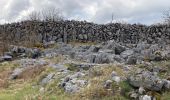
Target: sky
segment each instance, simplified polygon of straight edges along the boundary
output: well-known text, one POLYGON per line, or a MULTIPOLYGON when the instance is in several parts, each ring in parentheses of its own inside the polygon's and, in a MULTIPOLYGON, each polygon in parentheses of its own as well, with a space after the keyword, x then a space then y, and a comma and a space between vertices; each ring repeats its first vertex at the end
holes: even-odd
POLYGON ((55 8, 60 10, 65 19, 72 20, 85 20, 91 22, 102 24, 108 23, 112 21, 112 19, 119 22, 136 23, 146 24, 148 25, 156 23, 162 21, 163 12, 169 9, 170 7, 170 0, 0 0, 0 24, 7 23, 16 22, 27 19, 29 14, 34 11, 41 11, 44 9, 55 8))

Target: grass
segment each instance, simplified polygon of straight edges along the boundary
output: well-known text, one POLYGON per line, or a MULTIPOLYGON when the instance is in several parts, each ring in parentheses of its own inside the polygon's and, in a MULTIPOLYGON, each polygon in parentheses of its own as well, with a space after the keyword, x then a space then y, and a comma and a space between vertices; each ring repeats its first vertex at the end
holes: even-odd
POLYGON ((122 83, 121 81, 119 85, 121 88, 121 93, 124 97, 128 98, 129 96, 129 92, 133 90, 133 89, 127 81, 122 81, 122 83))
POLYGON ((20 79, 28 80, 29 79, 33 79, 38 76, 44 71, 45 71, 46 67, 45 69, 45 66, 32 66, 34 67, 29 67, 24 70, 18 77, 20 79))
POLYGON ((162 78, 163 78, 167 79, 170 72, 170 60, 166 60, 168 61, 161 61, 152 63, 154 64, 154 66, 162 67, 160 68, 165 69, 165 71, 161 71, 158 75, 162 78))
MULTIPOLYGON (((48 84, 44 86, 43 85, 44 91, 45 92, 40 92, 41 85, 40 87, 39 82, 46 76, 50 73, 54 73, 57 71, 51 67, 47 66, 38 66, 34 68, 30 67, 32 69, 28 69, 23 72, 19 78, 19 79, 11 81, 7 80, 6 81, 3 77, 7 78, 10 72, 14 69, 19 66, 17 63, 11 62, 5 62, 0 64, 0 84, 1 86, 1 83, 3 88, 0 88, 0 100, 71 100, 69 99, 76 100, 128 100, 129 94, 129 92, 133 90, 133 88, 129 85, 127 81, 121 81, 120 83, 112 82, 112 86, 108 89, 104 88, 104 84, 107 80, 111 79, 111 75, 112 71, 113 71, 117 72, 118 76, 122 77, 126 77, 127 76, 124 72, 121 65, 110 65, 96 66, 89 69, 89 76, 84 77, 84 79, 88 80, 89 84, 78 93, 74 94, 68 94, 64 92, 63 88, 60 88, 59 85, 60 79, 64 77, 63 76, 57 74, 57 77, 48 84)), ((63 60, 63 58, 59 56, 58 56, 51 59, 46 59, 54 63, 58 63, 63 60)), ((170 62, 166 61, 167 62, 158 62, 153 64, 158 65, 162 65, 162 67, 166 67, 169 68, 170 62)), ((170 98, 170 92, 166 92, 162 95, 161 100, 169 100, 170 98)), ((77 67, 70 65, 66 66, 68 67, 73 71, 77 71, 77 67)), ((161 96, 156 94, 157 97, 161 96)))
MULTIPOLYGON (((0 80, 1 78, 0 85, 0 100, 20 100, 25 99, 30 97, 28 96, 32 94, 33 96, 35 92, 34 93, 34 89, 32 89, 30 84, 26 83, 29 81, 23 81, 19 80, 15 81, 8 80, 9 76, 12 71, 13 70, 19 66, 20 65, 14 62, 4 62, 0 64, 0 80)), ((29 75, 27 74, 27 76, 29 76, 32 74, 30 72, 29 75)), ((24 73, 25 74, 26 76, 26 73, 24 73)))
POLYGON ((50 73, 56 72, 54 71, 56 70, 51 67, 47 66, 46 65, 46 69, 40 73, 41 74, 37 76, 36 79, 35 79, 37 84, 39 84, 40 81, 44 78, 50 73))
POLYGON ((73 71, 79 71, 81 69, 85 70, 89 70, 89 68, 87 67, 82 67, 80 68, 77 64, 71 63, 66 63, 65 66, 66 66, 68 70, 73 71))
POLYGON ((0 89, 2 89, 7 88, 10 84, 9 83, 9 79, 8 81, 9 76, 12 71, 13 70, 20 65, 16 64, 18 63, 10 62, 2 62, 4 63, 0 63, 0 89))
MULTIPOLYGON (((19 80, 15 81, 16 82, 10 84, 10 87, 3 89, 1 89, 0 94, 0 100, 23 100, 32 96, 32 97, 36 95, 33 95, 39 92, 37 92, 38 90, 37 88, 33 88, 31 84, 29 83, 31 82, 26 81, 19 80)), ((30 100, 32 99, 27 99, 30 100)))
POLYGON ((162 95, 161 99, 164 100, 170 100, 170 92, 166 92, 162 95))
POLYGON ((46 60, 48 62, 55 64, 61 62, 65 61, 64 60, 64 57, 61 55, 56 55, 58 56, 50 57, 51 58, 47 57, 43 59, 46 60))
POLYGON ((98 44, 95 42, 70 42, 67 44, 70 44, 74 46, 78 46, 87 45, 89 46, 98 44))
MULTIPOLYGON (((80 91, 81 92, 77 94, 74 99, 77 100, 82 100, 80 99, 85 100, 125 100, 127 99, 123 96, 121 94, 119 89, 120 85, 116 84, 118 83, 113 82, 111 88, 109 89, 104 88, 104 84, 106 80, 111 79, 111 75, 112 71, 116 71, 118 75, 123 77, 126 75, 122 73, 124 72, 123 71, 120 66, 112 65, 108 65, 110 66, 104 66, 100 67, 98 66, 94 67, 89 70, 89 78, 88 76, 89 83, 87 87, 80 91)), ((127 86, 126 88, 128 89, 127 86)))
POLYGON ((48 73, 56 71, 51 67, 45 66, 38 66, 30 67, 23 72, 16 80, 11 80, 5 81, 6 77, 7 79, 9 75, 7 72, 9 71, 10 72, 18 66, 19 65, 13 62, 5 62, 0 64, 0 78, 1 78, 0 82, 0 86, 2 85, 3 88, 0 88, 0 100, 69 100, 69 94, 67 97, 63 90, 58 87, 58 83, 60 79, 58 79, 52 82, 46 86, 44 87, 46 92, 42 93, 39 91, 40 87, 37 83, 38 83, 43 79, 41 78, 45 77, 48 73), (7 83, 8 81, 8 85, 7 83), (6 85, 8 86, 5 86, 6 85))
POLYGON ((64 65, 66 66, 68 70, 73 71, 79 71, 79 69, 75 64, 71 63, 68 63, 64 65))
POLYGON ((7 70, 12 70, 20 66, 19 65, 19 64, 13 61, 14 62, 6 62, 0 63, 0 72, 7 70))

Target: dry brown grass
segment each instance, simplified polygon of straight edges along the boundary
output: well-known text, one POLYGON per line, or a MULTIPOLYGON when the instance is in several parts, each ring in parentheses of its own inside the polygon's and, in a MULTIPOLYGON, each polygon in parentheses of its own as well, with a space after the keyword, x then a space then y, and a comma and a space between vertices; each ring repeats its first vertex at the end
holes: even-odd
POLYGON ((45 71, 46 67, 47 66, 31 66, 33 67, 29 67, 24 70, 18 77, 18 79, 22 79, 27 80, 33 79, 37 77, 39 75, 44 71, 45 71))
POLYGON ((13 70, 19 65, 17 63, 11 62, 2 62, 4 63, 0 63, 0 89, 2 89, 7 88, 10 84, 10 82, 9 77, 12 72, 12 70, 13 70))
POLYGON ((4 42, 0 40, 0 55, 1 55, 6 51, 8 50, 8 44, 7 44, 4 42))
POLYGON ((67 43, 70 44, 74 46, 78 46, 87 45, 91 46, 89 45, 96 45, 98 43, 94 42, 90 42, 86 41, 88 42, 71 42, 67 43))
POLYGON ((10 74, 11 71, 2 71, 4 72, 0 72, 0 89, 7 88, 9 84, 8 78, 10 74))

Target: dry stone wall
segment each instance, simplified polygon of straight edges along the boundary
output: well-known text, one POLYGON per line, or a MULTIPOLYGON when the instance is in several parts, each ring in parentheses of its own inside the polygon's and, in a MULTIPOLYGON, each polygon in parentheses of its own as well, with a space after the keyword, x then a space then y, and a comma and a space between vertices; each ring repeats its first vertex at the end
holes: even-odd
POLYGON ((133 44, 137 43, 141 41, 145 41, 149 43, 160 43, 164 42, 166 43, 170 43, 170 26, 166 25, 153 25, 149 26, 133 24, 134 25, 128 24, 124 24, 116 23, 100 25, 83 21, 69 21, 49 22, 40 22, 24 21, 24 22, 8 24, 0 26, 0 32, 5 32, 9 38, 13 41, 21 41, 30 40, 29 38, 30 36, 40 42, 47 41, 57 41, 70 42, 74 41, 85 42, 100 42, 114 39, 116 41, 122 43, 133 43, 133 44))

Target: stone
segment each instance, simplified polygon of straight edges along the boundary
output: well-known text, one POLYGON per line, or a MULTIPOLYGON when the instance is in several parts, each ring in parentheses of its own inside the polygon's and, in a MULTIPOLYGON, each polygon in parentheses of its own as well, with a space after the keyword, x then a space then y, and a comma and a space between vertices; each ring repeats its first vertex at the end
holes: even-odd
POLYGON ((48 64, 45 60, 42 60, 38 59, 40 60, 27 58, 25 59, 21 59, 16 62, 20 63, 20 67, 23 68, 29 67, 32 66, 32 67, 35 66, 44 66, 48 64))
POLYGON ((64 82, 67 82, 71 80, 70 76, 68 76, 64 78, 64 82))
POLYGON ((103 42, 107 40, 115 40, 111 41, 111 48, 113 44, 113 48, 116 40, 116 42, 130 44, 144 43, 139 45, 139 48, 143 48, 143 44, 147 43, 151 44, 158 43, 162 45, 163 43, 160 41, 164 41, 165 43, 169 43, 170 41, 169 36, 169 26, 167 25, 150 25, 152 26, 133 24, 134 25, 129 24, 113 23, 104 25, 86 22, 78 21, 61 21, 57 22, 57 24, 54 22, 49 22, 41 24, 31 22, 23 21, 25 22, 11 24, 5 25, 1 25, 0 27, 1 31, 6 33, 8 35, 6 36, 13 35, 17 35, 9 41, 14 40, 20 41, 20 44, 22 44, 24 39, 28 41, 31 39, 26 37, 31 37, 31 34, 27 32, 32 32, 35 30, 32 28, 28 28, 31 27, 36 27, 37 31, 35 32, 35 36, 36 42, 49 41, 59 41, 70 42, 74 41, 89 42, 103 42), (55 28, 53 27, 55 24, 55 28), (44 34, 41 33, 46 33, 44 34), (72 34, 69 33, 74 33, 72 34), (26 36, 24 35, 27 34, 26 36))
POLYGON ((6 55, 4 56, 2 56, 1 59, 3 59, 5 61, 12 61, 12 56, 6 55))
POLYGON ((113 58, 113 60, 118 62, 121 63, 125 63, 125 59, 124 59, 119 55, 115 55, 113 58))
POLYGON ((111 78, 113 79, 112 80, 116 82, 117 83, 118 83, 122 80, 121 79, 119 76, 115 76, 111 78))
POLYGON ((21 46, 11 46, 10 49, 11 47, 10 52, 11 52, 15 54, 20 53, 24 53, 26 48, 21 46))
POLYGON ((95 63, 95 59, 97 55, 98 54, 91 54, 93 55, 88 55, 87 60, 87 62, 91 63, 95 63))
POLYGON ((164 87, 166 90, 170 90, 170 81, 168 80, 164 80, 165 82, 164 87))
POLYGON ((170 49, 168 50, 166 50, 162 51, 162 55, 163 59, 170 60, 170 49))
POLYGON ((130 56, 127 58, 126 64, 128 64, 133 65, 137 63, 137 57, 134 55, 130 56))
POLYGON ((38 58, 41 54, 40 50, 38 49, 33 49, 32 51, 32 55, 31 56, 33 59, 38 58))
POLYGON ((89 83, 85 80, 76 80, 76 82, 75 82, 79 87, 83 87, 87 85, 89 83))
POLYGON ((102 53, 107 53, 114 54, 116 52, 114 50, 106 49, 101 49, 97 52, 102 53))
POLYGON ((117 76, 117 72, 113 71, 112 70, 111 77, 113 77, 117 76))
POLYGON ((43 87, 42 86, 39 90, 40 93, 44 93, 45 92, 45 88, 43 87))
POLYGON ((134 92, 133 92, 131 93, 130 94, 130 98, 137 100, 138 96, 138 94, 134 92))
POLYGON ((111 80, 107 80, 104 85, 104 88, 109 89, 111 88, 112 84, 113 81, 111 80))
POLYGON ((5 52, 4 55, 11 56, 13 56, 12 52, 5 52))
POLYGON ((134 51, 132 50, 127 50, 123 52, 119 55, 123 58, 126 59, 127 59, 128 56, 133 55, 134 51))
POLYGON ((109 40, 111 41, 107 41, 107 42, 103 48, 106 49, 110 49, 115 50, 115 46, 116 42, 113 40, 109 40))
POLYGON ((69 52, 69 55, 71 59, 74 59, 76 57, 76 53, 74 51, 70 51, 72 52, 69 52))
POLYGON ((145 89, 141 86, 140 88, 139 86, 138 93, 140 94, 144 94, 145 93, 145 89))
POLYGON ((57 49, 57 53, 60 54, 65 55, 69 55, 70 52, 73 51, 73 46, 69 44, 62 44, 57 47, 60 49, 57 49), (69 51, 69 52, 68 53, 68 51, 69 51))
POLYGON ((81 34, 79 34, 79 39, 82 39, 80 40, 84 39, 83 35, 81 34))
POLYGON ((147 50, 143 50, 141 51, 141 55, 142 55, 144 60, 154 60, 154 55, 150 49, 145 49, 147 50))
POLYGON ((136 51, 134 52, 141 53, 141 51, 149 48, 150 46, 150 44, 148 44, 145 42, 141 42, 140 44, 139 42, 134 50, 136 51))
POLYGON ((124 51, 127 49, 125 47, 118 44, 116 44, 115 49, 115 54, 119 55, 124 51))
POLYGON ((132 70, 132 69, 131 65, 126 65, 122 67, 124 68, 122 69, 126 72, 125 73, 131 70, 132 70))
POLYGON ((142 71, 142 70, 139 72, 134 73, 136 74, 129 76, 131 77, 128 77, 129 84, 130 84, 135 87, 139 87, 142 86, 147 89, 149 90, 156 91, 161 91, 165 83, 163 80, 159 79, 159 77, 155 75, 151 72, 147 71, 142 71))
POLYGON ((21 46, 13 46, 13 44, 10 48, 9 52, 13 53, 12 54, 12 56, 17 57, 22 57, 20 56, 25 57, 36 58, 40 56, 41 54, 40 50, 36 48, 35 49, 23 47, 21 46))
POLYGON ((65 92, 70 93, 75 93, 79 91, 79 87, 76 85, 74 85, 70 83, 66 83, 64 88, 65 90, 65 92))
POLYGON ((41 85, 45 85, 49 83, 52 79, 54 75, 54 73, 51 73, 48 75, 43 79, 42 80, 40 83, 41 85))
POLYGON ((88 52, 98 52, 100 48, 101 47, 97 46, 92 45, 88 50, 88 52))
POLYGON ((158 44, 154 44, 152 45, 151 45, 149 49, 152 51, 150 52, 154 52, 160 50, 159 45, 158 44))
POLYGON ((94 60, 94 63, 102 64, 106 63, 110 63, 112 59, 111 58, 109 54, 105 53, 100 53, 98 54, 97 54, 94 60))
POLYGON ((147 95, 145 95, 143 96, 138 100, 152 100, 152 97, 147 95))
POLYGON ((23 69, 21 68, 16 68, 12 73, 9 78, 9 79, 13 79, 11 80, 16 79, 17 79, 19 75, 23 72, 23 69))

